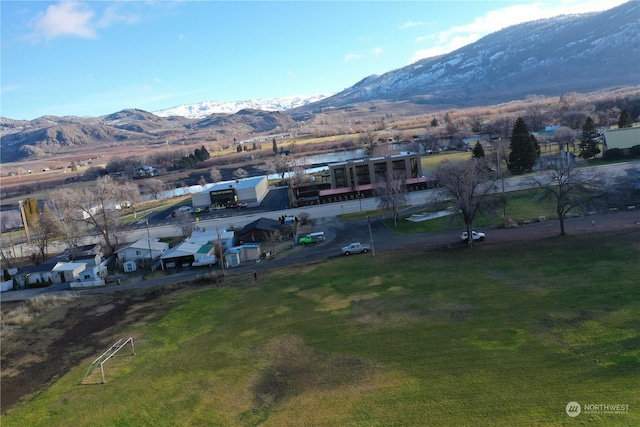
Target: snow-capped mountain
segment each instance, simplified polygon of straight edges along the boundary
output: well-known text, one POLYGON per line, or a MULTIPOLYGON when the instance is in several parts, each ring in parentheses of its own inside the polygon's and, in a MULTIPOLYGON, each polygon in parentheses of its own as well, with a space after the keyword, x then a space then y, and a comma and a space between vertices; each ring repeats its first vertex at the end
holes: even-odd
POLYGON ((192 104, 182 105, 153 112, 157 116, 163 117, 178 116, 189 118, 204 118, 214 114, 233 114, 245 109, 252 109, 266 111, 284 111, 319 101, 333 95, 331 94, 316 94, 318 95, 300 96, 293 96, 278 98, 272 98, 232 102, 228 102, 206 101, 192 104))
POLYGON ((368 76, 350 88, 317 103, 298 109, 298 111, 315 111, 319 109, 379 100, 394 101, 403 100, 421 104, 470 106, 497 103, 533 95, 558 95, 564 92, 587 92, 606 88, 640 84, 640 1, 630 1, 622 5, 603 12, 578 15, 567 15, 515 25, 486 36, 476 42, 448 54, 421 60, 410 65, 381 75, 368 76))

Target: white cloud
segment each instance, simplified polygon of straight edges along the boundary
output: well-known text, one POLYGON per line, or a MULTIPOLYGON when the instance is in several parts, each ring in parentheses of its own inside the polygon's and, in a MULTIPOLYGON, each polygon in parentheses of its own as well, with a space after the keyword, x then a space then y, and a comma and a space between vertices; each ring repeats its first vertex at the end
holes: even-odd
POLYGON ((12 92, 20 90, 20 86, 18 85, 8 85, 0 87, 0 91, 1 93, 5 93, 12 92))
POLYGON ((361 59, 365 56, 364 55, 357 53, 349 53, 351 54, 346 54, 344 58, 344 62, 348 62, 361 59))
POLYGON ((85 38, 94 38, 96 34, 91 22, 94 16, 94 12, 85 5, 77 2, 70 1, 48 6, 45 13, 39 15, 36 19, 34 26, 37 33, 46 38, 52 38, 60 36, 75 36, 85 38))
POLYGON ((378 56, 384 54, 384 49, 380 47, 377 47, 372 49, 372 53, 376 56, 378 56))
POLYGON ((132 24, 140 21, 139 15, 131 14, 124 14, 118 13, 118 6, 108 6, 104 11, 97 23, 97 26, 101 28, 106 28, 110 26, 115 23, 121 23, 132 24))
POLYGON ((403 30, 420 26, 422 26, 429 25, 425 22, 419 21, 409 21, 402 23, 399 27, 399 29, 403 30))
POLYGON ((73 1, 61 1, 56 4, 48 6, 45 12, 38 15, 33 22, 34 32, 31 36, 35 39, 43 38, 48 39, 65 36, 85 38, 97 38, 97 29, 107 28, 116 23, 132 24, 140 21, 140 17, 135 14, 124 14, 119 12, 120 3, 107 6, 99 17, 89 4, 73 1))
POLYGON ((540 19, 545 19, 560 15, 593 12, 606 10, 617 6, 626 2, 628 0, 608 0, 604 2, 600 0, 573 0, 551 1, 547 0, 524 4, 518 4, 491 11, 467 24, 452 27, 437 34, 418 37, 415 42, 429 44, 430 46, 416 51, 410 61, 411 64, 417 60, 451 52, 466 45, 474 42, 486 35, 509 26, 540 19))

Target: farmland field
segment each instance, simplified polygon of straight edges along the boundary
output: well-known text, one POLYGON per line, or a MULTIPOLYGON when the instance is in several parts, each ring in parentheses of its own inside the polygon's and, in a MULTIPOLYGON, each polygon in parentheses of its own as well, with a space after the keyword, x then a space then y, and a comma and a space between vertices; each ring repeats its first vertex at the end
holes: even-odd
MULTIPOLYGON (((96 332, 106 342, 125 336, 134 336, 137 355, 107 371, 106 384, 86 386, 78 385, 89 365, 105 348, 99 348, 43 390, 11 408, 2 418, 2 426, 100 425, 105 426, 153 425, 290 426, 310 425, 371 426, 421 426, 640 425, 640 289, 640 235, 635 231, 596 233, 541 240, 530 244, 508 243, 467 250, 462 247, 440 250, 380 252, 376 257, 367 256, 331 259, 264 271, 256 283, 230 276, 221 288, 184 287, 155 294, 156 311, 147 297, 144 309, 132 304, 121 317, 136 320, 96 332), (582 413, 573 419, 564 408, 572 400, 582 405, 582 413), (627 409, 614 413, 593 409, 593 405, 618 404, 627 409)), ((52 314, 41 317, 24 329, 22 339, 39 328, 52 327, 52 314)), ((89 323, 108 302, 104 298, 85 317, 89 323)), ((3 354, 21 334, 18 330, 3 343, 3 354)))

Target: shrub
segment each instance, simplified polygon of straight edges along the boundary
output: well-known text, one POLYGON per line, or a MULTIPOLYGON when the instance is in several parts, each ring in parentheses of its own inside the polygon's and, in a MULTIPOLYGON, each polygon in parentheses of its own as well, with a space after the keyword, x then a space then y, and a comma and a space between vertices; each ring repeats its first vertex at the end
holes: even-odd
POLYGON ((629 151, 630 156, 633 157, 640 157, 640 145, 636 145, 632 147, 631 147, 629 151))
POLYGON ((623 159, 624 155, 622 150, 618 148, 613 148, 608 150, 604 153, 603 158, 607 160, 618 160, 623 159))

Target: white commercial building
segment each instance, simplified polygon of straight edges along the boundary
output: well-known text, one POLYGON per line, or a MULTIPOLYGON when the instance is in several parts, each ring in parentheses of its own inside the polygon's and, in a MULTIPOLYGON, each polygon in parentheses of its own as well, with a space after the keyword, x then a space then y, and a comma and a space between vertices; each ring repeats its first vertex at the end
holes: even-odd
POLYGON ((268 192, 268 181, 266 176, 260 176, 238 180, 221 182, 208 187, 205 191, 192 195, 192 205, 194 209, 210 207, 213 208, 220 207, 234 207, 240 204, 255 205, 259 204, 266 196, 268 192))

